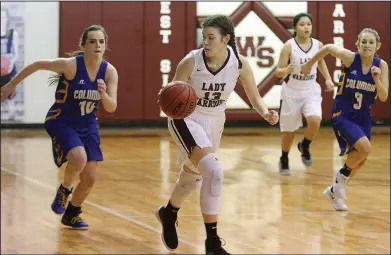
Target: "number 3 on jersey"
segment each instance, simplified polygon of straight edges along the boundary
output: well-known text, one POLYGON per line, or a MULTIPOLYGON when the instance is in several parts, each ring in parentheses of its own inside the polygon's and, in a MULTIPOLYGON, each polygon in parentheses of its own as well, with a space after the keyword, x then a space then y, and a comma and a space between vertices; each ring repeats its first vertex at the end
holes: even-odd
POLYGON ((81 116, 84 116, 86 114, 90 114, 95 108, 95 102, 87 101, 82 101, 78 104, 80 105, 81 116))
POLYGON ((359 92, 356 92, 355 95, 355 97, 357 101, 358 102, 354 104, 353 107, 354 109, 359 110, 361 107, 362 106, 363 94, 359 92))

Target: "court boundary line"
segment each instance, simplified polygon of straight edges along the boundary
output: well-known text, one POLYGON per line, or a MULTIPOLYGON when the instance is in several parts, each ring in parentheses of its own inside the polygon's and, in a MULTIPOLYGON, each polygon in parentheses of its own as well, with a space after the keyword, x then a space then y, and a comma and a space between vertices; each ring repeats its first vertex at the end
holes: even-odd
MULTIPOLYGON (((161 230, 158 229, 148 224, 135 219, 130 216, 127 216, 116 211, 112 209, 92 202, 88 200, 85 200, 84 203, 89 205, 95 208, 122 219, 135 224, 151 231, 159 234, 159 238, 161 234, 161 230)), ((47 189, 56 191, 58 189, 54 187, 36 180, 36 179, 26 176, 25 175, 1 166, 1 171, 11 174, 17 177, 22 178, 34 184, 47 189)), ((200 249, 202 248, 200 247, 194 243, 181 238, 178 238, 179 242, 187 245, 193 248, 200 249)))

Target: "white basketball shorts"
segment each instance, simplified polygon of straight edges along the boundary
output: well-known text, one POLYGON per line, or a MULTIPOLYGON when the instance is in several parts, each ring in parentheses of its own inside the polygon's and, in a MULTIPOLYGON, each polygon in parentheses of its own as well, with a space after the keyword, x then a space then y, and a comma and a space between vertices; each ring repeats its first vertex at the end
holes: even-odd
POLYGON ((178 148, 178 156, 177 165, 181 168, 184 164, 193 171, 198 173, 197 166, 194 166, 189 159, 191 152, 195 146, 199 146, 200 148, 211 147, 216 152, 219 147, 225 122, 225 113, 223 112, 217 115, 211 115, 196 111, 189 116, 183 119, 174 119, 168 118, 168 128, 170 133, 178 148))
POLYGON ((281 97, 280 114, 280 132, 293 132, 303 126, 302 117, 303 114, 306 118, 309 116, 319 116, 322 120, 322 109, 321 105, 322 103, 321 88, 318 83, 314 82, 313 87, 306 89, 296 89, 289 86, 284 82, 282 85, 281 97))

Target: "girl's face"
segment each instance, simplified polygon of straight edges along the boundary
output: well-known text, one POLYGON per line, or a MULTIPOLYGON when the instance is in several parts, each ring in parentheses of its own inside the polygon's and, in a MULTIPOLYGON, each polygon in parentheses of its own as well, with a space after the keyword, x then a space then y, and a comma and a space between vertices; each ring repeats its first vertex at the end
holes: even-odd
POLYGON ((358 50, 361 56, 369 57, 373 57, 378 49, 380 48, 380 43, 377 43, 376 38, 374 34, 369 32, 366 32, 362 33, 357 44, 358 50))
POLYGON ((295 29, 298 36, 306 38, 311 36, 312 32, 312 23, 310 19, 308 17, 304 16, 302 17, 301 17, 296 25, 295 29))
POLYGON ((92 31, 88 32, 86 41, 83 47, 86 55, 97 56, 97 55, 102 56, 104 55, 106 49, 106 45, 105 36, 103 32, 98 30, 96 31, 92 31))
POLYGON ((213 57, 217 54, 226 50, 227 44, 230 38, 230 35, 222 36, 219 29, 214 27, 205 27, 203 30, 203 46, 205 54, 208 57, 213 57))

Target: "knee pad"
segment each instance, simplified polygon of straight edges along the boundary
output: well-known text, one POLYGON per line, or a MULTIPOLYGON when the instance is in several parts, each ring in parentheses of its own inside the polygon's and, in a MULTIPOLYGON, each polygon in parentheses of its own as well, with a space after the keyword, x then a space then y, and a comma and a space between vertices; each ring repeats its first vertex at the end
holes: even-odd
POLYGON ((224 177, 223 169, 222 168, 218 161, 216 154, 210 153, 201 159, 198 165, 198 169, 201 174, 203 178, 203 181, 201 189, 201 209, 202 213, 207 214, 218 214, 218 211, 220 203, 220 198, 224 177))
POLYGON ((202 176, 198 175, 191 174, 183 170, 183 168, 182 168, 178 179, 174 186, 172 193, 171 199, 170 200, 173 205, 179 207, 183 204, 184 200, 195 190, 201 186, 202 180, 202 176))

